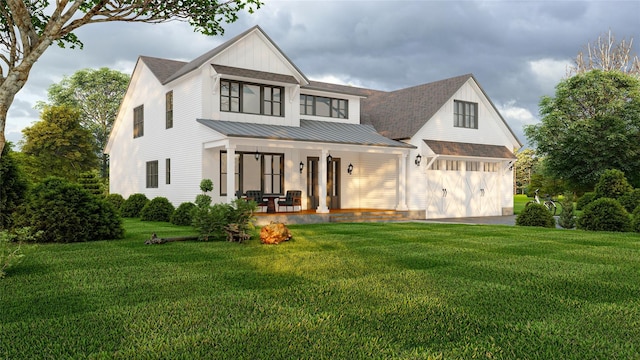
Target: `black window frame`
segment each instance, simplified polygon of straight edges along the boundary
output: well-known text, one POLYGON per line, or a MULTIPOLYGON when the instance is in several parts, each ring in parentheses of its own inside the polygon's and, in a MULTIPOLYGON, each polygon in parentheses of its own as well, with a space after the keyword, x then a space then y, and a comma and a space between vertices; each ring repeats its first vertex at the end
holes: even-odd
POLYGON ((343 119, 349 119, 349 100, 345 99, 333 98, 324 96, 320 96, 301 94, 300 97, 300 115, 307 115, 325 117, 343 119), (317 103, 325 101, 323 100, 328 100, 328 115, 319 114, 317 103))
POLYGON ((165 161, 165 184, 170 185, 171 183, 171 160, 170 158, 166 158, 165 161))
MULTIPOLYGON (((270 153, 259 153, 260 167, 260 190, 266 195, 284 195, 285 173, 285 153, 270 153), (267 174, 267 164, 265 164, 265 157, 279 156, 280 160, 278 166, 277 173, 274 173, 274 162, 272 161, 268 164, 269 170, 267 174), (278 192, 273 192, 274 177, 278 177, 278 181, 280 188, 278 192), (271 176, 270 184, 272 185, 271 189, 265 189, 265 176, 271 176)), ((248 189, 243 189, 243 182, 244 176, 243 172, 245 155, 249 155, 250 159, 255 157, 256 152, 235 151, 234 163, 237 158, 238 162, 234 165, 235 187, 234 191, 242 193, 248 189)), ((226 181, 227 172, 226 165, 226 160, 223 164, 223 157, 226 159, 228 153, 226 150, 221 150, 219 163, 220 169, 220 196, 228 196, 228 191, 226 181)))
POLYGON ((138 138, 144 136, 144 105, 139 105, 133 109, 133 139, 138 138))
POLYGON ((146 188, 157 188, 159 187, 158 180, 158 174, 159 168, 158 170, 159 163, 158 165, 158 160, 153 160, 155 161, 150 161, 146 162, 146 188))
POLYGON ((220 112, 226 112, 250 114, 268 116, 281 117, 285 117, 284 94, 285 94, 284 87, 280 86, 233 80, 223 79, 220 82, 220 112), (244 86, 258 86, 260 89, 259 102, 260 112, 250 112, 244 108, 244 86), (237 85, 237 97, 232 90, 233 85, 237 85), (279 100, 275 100, 273 94, 279 92, 279 100), (238 102, 237 109, 233 106, 234 100, 238 102), (267 99, 265 94, 272 94, 267 99), (225 85, 227 86, 225 91, 225 85), (273 110, 277 108, 278 110, 273 110))
POLYGON ((454 117, 454 127, 463 128, 474 129, 478 129, 478 103, 474 102, 464 101, 458 100, 454 100, 454 109, 453 113, 454 117))
POLYGON ((165 94, 165 115, 166 113, 165 123, 166 129, 174 128, 173 127, 173 91, 170 91, 165 94))

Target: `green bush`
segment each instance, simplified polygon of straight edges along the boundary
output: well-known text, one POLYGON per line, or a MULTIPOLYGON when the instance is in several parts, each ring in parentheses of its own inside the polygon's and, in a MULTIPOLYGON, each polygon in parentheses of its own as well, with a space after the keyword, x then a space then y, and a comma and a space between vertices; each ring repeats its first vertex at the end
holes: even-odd
POLYGON ((26 203, 21 208, 16 220, 17 225, 24 227, 30 227, 34 233, 42 232, 42 236, 38 237, 38 241, 49 242, 76 242, 122 238, 124 234, 123 222, 113 207, 104 200, 92 195, 78 185, 61 178, 50 177, 38 184, 29 192, 26 203))
POLYGON ((97 171, 93 170, 95 171, 90 171, 81 173, 78 178, 78 182, 82 188, 86 190, 90 193, 97 196, 104 196, 104 190, 97 171))
POLYGON ((596 193, 594 192, 587 192, 577 200, 576 205, 576 210, 583 210, 585 207, 596 199, 596 193))
POLYGON ((571 229, 575 227, 575 219, 573 199, 574 197, 571 192, 566 192, 563 197, 562 202, 561 200, 562 211, 559 216, 558 220, 558 224, 563 228, 567 229, 571 229))
POLYGON ((19 243, 13 243, 14 235, 9 234, 9 232, 5 230, 0 230, 0 279, 4 278, 7 272, 10 268, 15 266, 22 261, 23 256, 19 243))
POLYGON ((631 220, 628 213, 617 200, 610 198, 602 198, 594 201, 585 207, 582 214, 577 221, 577 225, 579 229, 595 231, 618 231, 622 232, 631 230, 631 220))
POLYGON ((116 211, 120 212, 125 200, 122 195, 118 194, 110 194, 106 196, 105 200, 111 204, 114 208, 116 211))
POLYGON ((123 217, 134 218, 140 217, 140 212, 149 201, 145 194, 137 193, 131 195, 126 199, 121 208, 121 214, 123 217))
POLYGON ((618 200, 623 207, 630 213, 634 212, 634 211, 640 204, 640 189, 635 189, 622 195, 618 200))
POLYGON ((553 228, 555 227, 555 220, 553 216, 544 205, 535 203, 531 203, 526 206, 516 218, 516 225, 523 226, 535 226, 553 228))
POLYGON ((13 225, 13 213, 25 200, 28 188, 28 180, 24 173, 21 169, 12 149, 12 144, 7 142, 2 152, 0 159, 0 229, 10 229, 13 225))
POLYGON ((186 202, 179 205, 172 215, 170 219, 170 223, 177 225, 192 225, 193 219, 192 213, 196 207, 195 203, 186 202))
POLYGON ((608 169, 600 177, 598 182, 595 187, 596 198, 607 198, 618 199, 623 195, 633 190, 632 186, 627 181, 623 172, 616 169, 608 169))
POLYGON ((639 206, 633 211, 632 218, 632 227, 633 231, 638 232, 640 232, 640 206, 639 206))
POLYGON ((142 221, 160 221, 169 222, 172 214, 175 210, 174 206, 171 203, 167 198, 163 197, 156 197, 153 199, 144 206, 140 213, 140 217, 142 221))

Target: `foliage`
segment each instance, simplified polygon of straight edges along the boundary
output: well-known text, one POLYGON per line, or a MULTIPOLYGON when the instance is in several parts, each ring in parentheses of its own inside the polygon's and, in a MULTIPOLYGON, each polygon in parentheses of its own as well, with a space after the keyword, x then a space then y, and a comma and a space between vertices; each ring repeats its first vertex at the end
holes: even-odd
POLYGON ((576 224, 575 220, 574 205, 573 201, 574 195, 570 192, 565 192, 565 193, 561 201, 562 212, 560 214, 558 219, 558 223, 561 227, 566 229, 570 229, 574 228, 576 224))
POLYGON ((213 183, 211 179, 202 179, 200 183, 200 188, 203 193, 205 193, 213 190, 213 183))
POLYGON ((585 207, 582 214, 577 218, 577 227, 580 229, 594 231, 613 231, 622 232, 631 230, 631 220, 628 213, 617 200, 609 198, 601 198, 594 201, 585 207))
POLYGON ((639 206, 637 207, 636 207, 632 214, 632 230, 636 232, 640 232, 640 206, 639 206))
POLYGON ((555 228, 555 220, 553 216, 544 205, 535 203, 531 203, 526 206, 516 218, 516 225, 523 226, 533 226, 542 227, 555 228))
POLYGON ((545 159, 543 158, 537 160, 534 165, 530 180, 529 186, 526 190, 526 194, 533 196, 536 189, 540 189, 540 194, 547 194, 551 196, 555 196, 564 192, 566 188, 565 182, 559 179, 548 170, 545 159))
POLYGON ((640 177, 640 79, 615 71, 592 70, 561 81, 556 87, 555 97, 544 96, 540 103, 541 123, 525 126, 525 134, 532 145, 537 147, 537 154, 544 157, 547 168, 554 177, 564 179, 573 190, 580 192, 593 189, 601 174, 607 169, 619 169, 630 176, 629 181, 633 184, 639 184, 640 177))
POLYGON ((634 189, 622 195, 618 200, 623 206, 627 212, 632 213, 640 204, 640 188, 638 189, 634 189))
POLYGON ((61 178, 50 177, 38 184, 29 192, 26 203, 21 209, 16 221, 21 226, 29 226, 35 231, 43 231, 42 235, 38 240, 45 242, 79 242, 122 238, 124 234, 122 221, 112 206, 104 200, 90 194, 78 185, 61 178))
POLYGON ((103 185, 100 180, 96 171, 87 171, 89 172, 84 172, 79 175, 78 182, 81 187, 86 190, 93 195, 103 197, 104 195, 104 190, 103 185))
POLYGON ((3 279, 6 275, 8 270, 16 265, 21 262, 24 256, 19 243, 13 243, 13 238, 7 230, 0 230, 0 279, 3 279))
POLYGON ((517 191, 517 194, 524 194, 529 186, 531 182, 531 177, 536 165, 539 159, 535 157, 535 151, 532 149, 525 149, 516 153, 517 160, 514 167, 515 171, 515 179, 517 191))
POLYGON ((627 181, 623 172, 616 169, 608 169, 603 172, 595 186, 596 197, 601 198, 605 197, 615 199, 619 199, 623 195, 634 190, 627 181))
POLYGON ((104 67, 99 69, 83 69, 76 72, 70 77, 65 76, 59 83, 53 84, 48 88, 48 103, 39 103, 37 107, 44 107, 54 105, 66 105, 80 110, 80 122, 83 127, 90 131, 95 142, 96 154, 101 160, 101 177, 106 178, 108 167, 108 156, 101 151, 106 146, 110 132, 129 82, 129 76, 121 72, 104 67))
POLYGON ((123 205, 125 201, 124 197, 122 195, 115 193, 111 194, 108 194, 105 199, 108 202, 114 207, 114 209, 120 213, 123 205))
POLYGON ((24 201, 28 187, 28 182, 26 178, 14 156, 11 143, 7 143, 3 151, 2 157, 0 159, 0 230, 11 228, 13 222, 12 215, 19 205, 24 201))
POLYGON ((131 195, 126 199, 121 208, 121 215, 124 217, 133 217, 135 218, 140 217, 140 212, 149 201, 145 194, 140 193, 136 193, 131 195))
POLYGON ((65 105, 63 106, 46 106, 41 113, 41 120, 33 125, 22 130, 25 139, 21 150, 29 158, 25 169, 35 183, 49 176, 61 177, 75 182, 81 173, 93 170, 98 163, 94 141, 90 132, 80 125, 80 111, 65 105))
POLYGON ((0 352, 5 359, 138 359, 430 359, 636 359, 640 345, 640 301, 640 259, 638 255, 638 234, 551 230, 544 228, 450 224, 390 223, 289 225, 295 240, 278 247, 264 247, 256 237, 240 246, 226 242, 175 242, 156 247, 142 243, 154 230, 162 237, 194 235, 192 228, 125 218, 126 238, 120 241, 40 246, 33 255, 30 245, 23 245, 26 259, 1 282, 0 352))
POLYGON ((34 64, 45 52, 51 44, 56 43, 60 46, 82 47, 82 43, 73 31, 88 24, 118 21, 124 22, 160 23, 178 20, 187 22, 197 31, 207 35, 224 34, 223 24, 237 21, 240 12, 245 9, 251 14, 263 4, 258 0, 192 0, 170 1, 160 0, 138 1, 91 1, 58 1, 51 5, 49 1, 3 1, 0 5, 0 52, 3 54, 0 59, 4 64, 0 73, 0 154, 5 144, 5 129, 7 114, 16 94, 24 87, 34 64))
POLYGON ((586 192, 579 198, 578 199, 576 203, 576 210, 582 210, 589 204, 594 201, 597 197, 595 192, 586 192))
POLYGON ((179 205, 178 207, 171 216, 170 223, 177 225, 192 225, 193 221, 193 217, 192 215, 195 208, 196 210, 196 205, 190 202, 186 202, 179 205))
POLYGON ((141 220, 146 221, 160 221, 169 222, 172 214, 175 210, 175 208, 169 200, 165 197, 154 197, 151 201, 147 202, 140 212, 140 216, 141 220))

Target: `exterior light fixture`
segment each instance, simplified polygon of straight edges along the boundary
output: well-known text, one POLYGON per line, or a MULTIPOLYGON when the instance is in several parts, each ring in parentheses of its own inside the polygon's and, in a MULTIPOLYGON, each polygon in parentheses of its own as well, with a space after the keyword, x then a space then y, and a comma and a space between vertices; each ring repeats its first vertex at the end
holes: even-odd
POLYGON ((347 171, 349 175, 351 175, 353 171, 353 167, 354 168, 352 164, 350 163, 347 168, 347 171))
POLYGON ((258 161, 260 158, 260 153, 258 151, 257 149, 254 155, 256 161, 258 161))
POLYGON ((302 173, 304 168, 304 163, 301 161, 299 164, 299 169, 300 173, 302 173))
POLYGON ((420 166, 421 161, 422 157, 420 154, 418 154, 415 159, 415 164, 418 166, 420 166))
POLYGON ((330 154, 327 156, 327 162, 331 162, 333 158, 332 157, 330 154))

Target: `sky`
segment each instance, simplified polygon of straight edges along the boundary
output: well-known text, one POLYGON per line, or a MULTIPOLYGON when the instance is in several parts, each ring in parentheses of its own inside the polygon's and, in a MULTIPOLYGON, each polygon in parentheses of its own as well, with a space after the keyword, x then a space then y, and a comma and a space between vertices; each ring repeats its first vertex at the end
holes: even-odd
POLYGON ((264 6, 253 14, 242 13, 238 22, 226 25, 224 36, 209 37, 196 33, 187 23, 173 22, 161 24, 112 23, 90 24, 74 32, 84 44, 83 49, 63 49, 53 44, 34 66, 26 85, 18 94, 9 111, 5 133, 10 141, 17 142, 21 137, 21 130, 39 120, 39 113, 33 106, 39 101, 47 101, 47 88, 79 70, 105 67, 131 74, 138 57, 142 55, 185 61, 191 60, 255 25, 259 25, 308 79, 388 91, 414 86, 469 73, 473 74, 521 142, 527 144, 522 127, 540 122, 538 107, 541 96, 553 96, 556 84, 563 79, 577 54, 601 35, 611 31, 619 41, 634 39, 634 53, 640 53, 640 0, 418 0, 410 1, 354 0, 332 1, 308 0, 264 0, 264 6))

